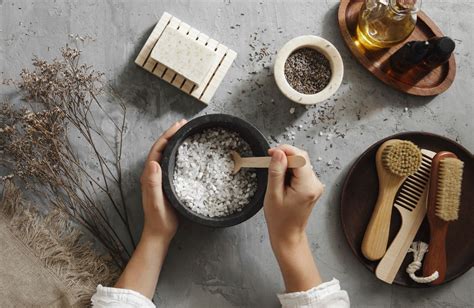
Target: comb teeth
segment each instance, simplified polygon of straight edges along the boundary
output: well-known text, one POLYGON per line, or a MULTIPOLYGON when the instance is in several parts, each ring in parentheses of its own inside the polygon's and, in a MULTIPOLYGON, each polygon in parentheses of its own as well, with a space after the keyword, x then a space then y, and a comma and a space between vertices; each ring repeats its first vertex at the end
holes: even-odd
POLYGON ((438 188, 436 194, 436 203, 435 214, 440 218, 446 221, 450 221, 457 220, 460 201, 462 179, 464 162, 456 158, 450 157, 441 160, 440 162, 438 176, 438 188))
POLYGON ((392 173, 396 175, 404 177, 414 174, 418 169, 420 165, 422 158, 421 152, 419 148, 413 143, 405 140, 401 140, 396 142, 385 147, 382 153, 382 162, 385 168, 392 173))
POLYGON ((417 171, 412 175, 408 176, 402 186, 400 191, 397 196, 394 204, 411 212, 416 208, 418 202, 422 196, 423 192, 425 188, 428 183, 430 175, 431 165, 432 158, 422 152, 421 164, 417 171))

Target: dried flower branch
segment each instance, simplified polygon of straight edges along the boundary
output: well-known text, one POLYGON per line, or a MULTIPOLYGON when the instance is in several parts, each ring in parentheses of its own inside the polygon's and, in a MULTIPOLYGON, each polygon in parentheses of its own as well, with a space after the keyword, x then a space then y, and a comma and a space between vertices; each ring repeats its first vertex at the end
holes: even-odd
POLYGON ((79 62, 81 51, 67 46, 61 49, 62 58, 49 61, 33 58, 33 71, 23 69, 20 75, 20 80, 11 82, 21 90, 30 108, 15 109, 13 105, 6 103, 0 106, 0 149, 3 153, 0 163, 5 167, 29 189, 45 198, 93 234, 109 252, 119 266, 123 266, 130 255, 127 243, 135 244, 130 227, 128 211, 124 196, 121 163, 123 138, 125 130, 126 106, 121 102, 117 105, 120 109, 121 118, 117 121, 109 115, 98 98, 104 93, 103 74, 94 70, 91 66, 79 62), (91 169, 79 156, 69 139, 74 134, 79 134, 84 141, 80 146, 89 150, 93 160, 97 162, 98 170, 91 169), (124 241, 119 234, 120 229, 111 225, 109 208, 119 217, 128 235, 128 240, 124 241), (115 136, 107 136, 96 122, 96 114, 102 115, 103 121, 109 121, 115 131, 115 136), (109 142, 112 137, 115 142, 109 142))

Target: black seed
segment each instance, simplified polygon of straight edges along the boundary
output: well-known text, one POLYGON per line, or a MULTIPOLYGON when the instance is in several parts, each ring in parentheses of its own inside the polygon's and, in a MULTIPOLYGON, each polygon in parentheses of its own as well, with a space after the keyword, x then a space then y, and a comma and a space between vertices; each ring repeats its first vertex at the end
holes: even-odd
POLYGON ((303 48, 297 50, 290 55, 286 61, 284 69, 285 76, 291 87, 297 91, 304 94, 314 94, 323 90, 329 83, 331 76, 331 70, 329 60, 324 55, 312 48, 303 48))

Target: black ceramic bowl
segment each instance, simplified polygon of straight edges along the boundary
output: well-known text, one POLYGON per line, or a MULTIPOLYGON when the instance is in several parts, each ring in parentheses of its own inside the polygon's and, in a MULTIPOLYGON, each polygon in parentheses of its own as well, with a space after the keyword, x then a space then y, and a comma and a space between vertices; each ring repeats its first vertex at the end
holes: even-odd
POLYGON ((267 152, 269 148, 269 143, 256 127, 241 119, 233 116, 222 114, 213 114, 199 117, 190 121, 181 128, 178 131, 171 139, 166 147, 162 157, 161 164, 163 172, 163 186, 164 192, 170 203, 179 213, 194 222, 211 227, 229 227, 240 223, 250 218, 258 212, 262 208, 267 182, 267 169, 256 169, 257 175, 257 190, 254 196, 246 206, 239 212, 223 217, 208 217, 194 212, 184 205, 178 198, 176 194, 173 182, 173 176, 177 151, 182 142, 188 137, 209 128, 221 128, 239 133, 240 135, 250 146, 254 156, 268 156, 267 152))

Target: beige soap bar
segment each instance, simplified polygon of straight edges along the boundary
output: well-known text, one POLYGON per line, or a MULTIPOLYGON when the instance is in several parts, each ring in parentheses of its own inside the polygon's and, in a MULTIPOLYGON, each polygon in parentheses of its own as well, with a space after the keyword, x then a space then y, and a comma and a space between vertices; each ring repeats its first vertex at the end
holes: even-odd
POLYGON ((216 52, 204 45, 199 43, 180 31, 171 27, 167 27, 157 42, 151 53, 151 58, 196 84, 197 87, 204 86, 205 79, 208 74, 218 59, 216 52))
POLYGON ((135 60, 136 64, 156 76, 169 83, 206 104, 210 102, 231 66, 237 55, 236 52, 168 13, 164 12, 135 60))

